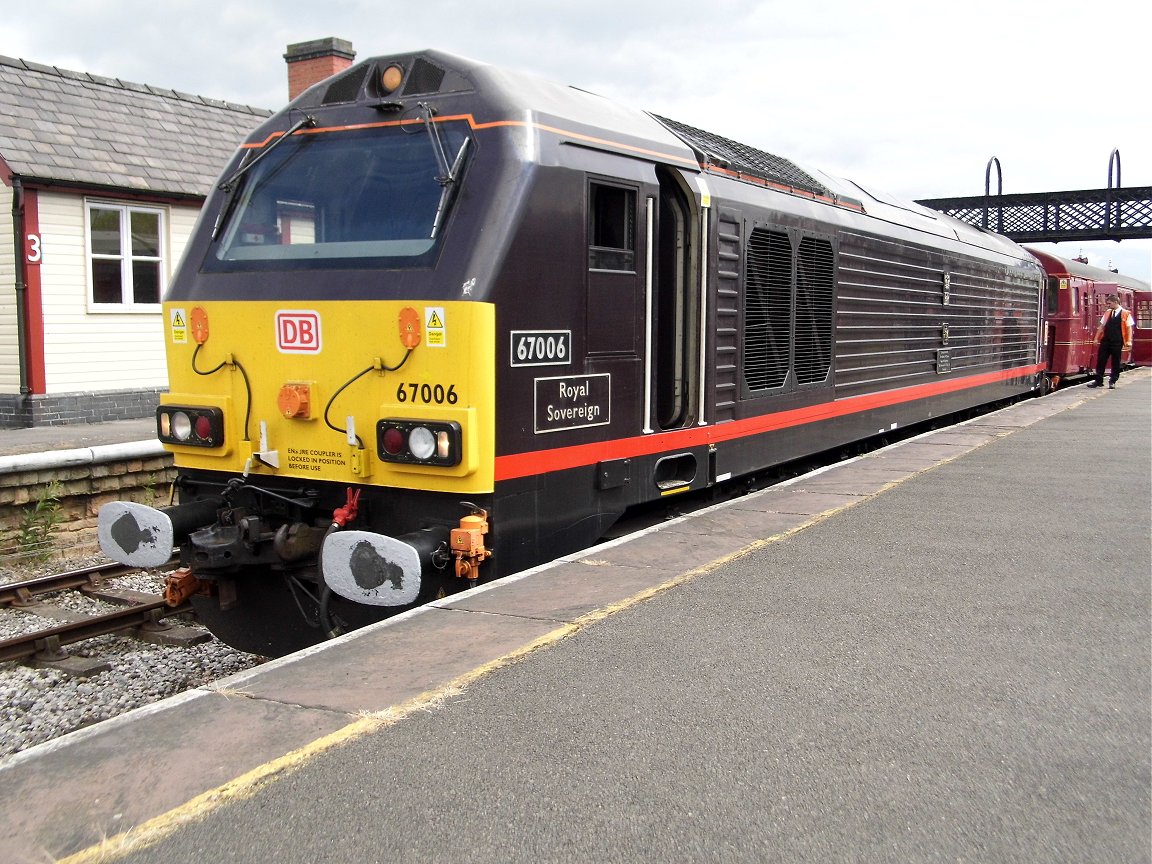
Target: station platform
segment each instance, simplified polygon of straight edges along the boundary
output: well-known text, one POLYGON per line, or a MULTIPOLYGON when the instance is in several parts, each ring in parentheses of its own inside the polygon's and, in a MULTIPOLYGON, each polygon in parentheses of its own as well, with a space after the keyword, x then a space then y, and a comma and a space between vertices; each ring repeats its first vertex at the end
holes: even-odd
POLYGON ((142 442, 156 442, 155 418, 149 417, 141 419, 120 420, 101 423, 34 427, 30 428, 0 430, 0 457, 12 457, 35 454, 40 455, 55 452, 142 442))
POLYGON ((0 763, 0 846, 7 862, 414 862, 1148 862, 1152 856, 1152 370, 1123 374, 1116 390, 1071 388, 907 441, 465 593, 13 756, 0 763))

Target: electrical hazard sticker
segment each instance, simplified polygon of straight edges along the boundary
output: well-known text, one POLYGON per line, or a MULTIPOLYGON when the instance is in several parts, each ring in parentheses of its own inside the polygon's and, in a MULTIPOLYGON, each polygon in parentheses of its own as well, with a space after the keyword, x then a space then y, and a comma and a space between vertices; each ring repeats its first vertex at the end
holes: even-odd
POLYGON ((174 308, 170 310, 170 328, 172 344, 187 344, 188 340, 188 318, 185 309, 174 308))
POLYGON ((424 320, 425 340, 428 347, 442 348, 446 346, 446 319, 444 307, 424 307, 424 320))

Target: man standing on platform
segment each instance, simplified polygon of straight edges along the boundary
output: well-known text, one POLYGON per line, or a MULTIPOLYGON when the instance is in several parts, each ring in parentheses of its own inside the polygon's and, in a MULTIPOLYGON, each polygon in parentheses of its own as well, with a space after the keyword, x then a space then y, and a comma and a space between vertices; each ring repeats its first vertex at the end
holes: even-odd
POLYGON ((1123 351, 1130 350, 1132 344, 1133 328, 1133 320, 1130 312, 1121 306, 1117 295, 1109 294, 1106 299, 1108 310, 1101 319, 1095 335, 1095 341, 1099 345, 1095 370, 1095 379, 1087 384, 1088 387, 1102 387, 1106 363, 1111 362, 1109 389, 1114 389, 1119 376, 1123 351))

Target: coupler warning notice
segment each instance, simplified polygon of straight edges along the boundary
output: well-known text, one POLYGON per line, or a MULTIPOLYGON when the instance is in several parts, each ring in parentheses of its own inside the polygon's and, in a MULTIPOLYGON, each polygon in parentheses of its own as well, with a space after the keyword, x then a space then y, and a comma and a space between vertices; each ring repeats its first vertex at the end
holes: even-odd
POLYGON ((610 424, 611 374, 590 375, 535 379, 535 432, 539 434, 600 425, 610 424))
POLYGON ((321 473, 335 466, 344 467, 347 461, 345 455, 339 451, 328 450, 287 448, 287 467, 293 470, 321 473))

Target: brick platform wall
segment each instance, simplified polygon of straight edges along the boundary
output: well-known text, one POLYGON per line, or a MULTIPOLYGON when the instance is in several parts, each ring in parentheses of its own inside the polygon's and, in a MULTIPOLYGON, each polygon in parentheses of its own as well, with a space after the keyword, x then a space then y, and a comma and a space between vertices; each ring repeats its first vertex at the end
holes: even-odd
POLYGON ((0 394, 0 429, 25 428, 102 422, 150 417, 154 415, 162 389, 101 391, 29 397, 12 394, 0 394))
POLYGON ((53 480, 59 484, 60 521, 50 535, 50 556, 58 558, 98 554, 97 514, 102 504, 114 500, 131 500, 158 506, 167 506, 170 482, 175 478, 171 454, 163 454, 154 457, 0 474, 0 566, 18 567, 28 559, 28 550, 17 547, 23 516, 42 499, 53 480))

